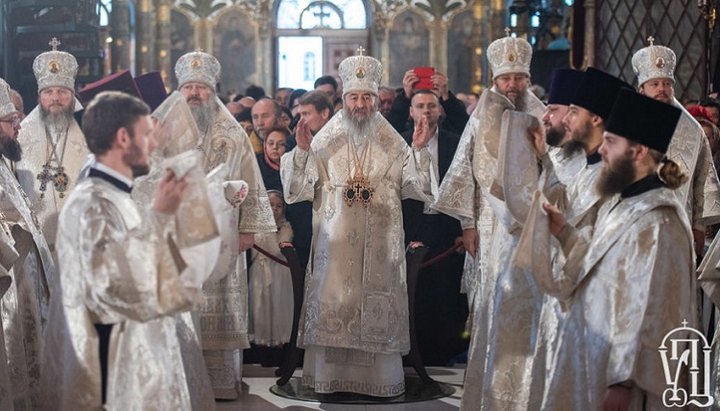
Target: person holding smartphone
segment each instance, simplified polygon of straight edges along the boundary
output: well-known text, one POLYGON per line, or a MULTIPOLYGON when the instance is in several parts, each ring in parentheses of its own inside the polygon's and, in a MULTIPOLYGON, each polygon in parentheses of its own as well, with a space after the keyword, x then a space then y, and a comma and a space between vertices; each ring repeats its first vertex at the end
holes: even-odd
POLYGON ((423 89, 432 91, 439 99, 442 114, 441 127, 457 134, 461 134, 469 118, 464 105, 448 88, 448 80, 446 76, 430 67, 417 67, 406 72, 403 79, 403 90, 395 97, 387 119, 398 132, 402 133, 413 128, 412 120, 409 115, 411 104, 410 100, 415 91, 423 89))

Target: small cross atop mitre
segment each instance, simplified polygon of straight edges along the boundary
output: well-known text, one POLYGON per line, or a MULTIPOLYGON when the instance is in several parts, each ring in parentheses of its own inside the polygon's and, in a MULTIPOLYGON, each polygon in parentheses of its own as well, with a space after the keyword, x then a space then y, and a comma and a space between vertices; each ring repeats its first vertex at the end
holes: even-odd
POLYGON ((356 54, 345 58, 340 64, 338 68, 338 73, 343 84, 343 96, 351 91, 365 91, 377 94, 379 85, 382 77, 382 64, 377 59, 365 54, 366 50, 362 45, 355 49, 356 54))
POLYGON ((667 78, 674 81, 674 72, 676 65, 676 56, 673 50, 665 46, 654 44, 656 40, 652 35, 647 38, 648 45, 635 52, 631 59, 633 70, 637 76, 639 86, 651 79, 662 78, 667 78))
POLYGON ((493 41, 487 48, 486 54, 494 79, 499 76, 508 73, 517 73, 530 75, 530 65, 532 54, 532 47, 526 40, 520 37, 514 37, 509 26, 504 29, 506 36, 493 41))
POLYGON ((62 44, 56 37, 52 37, 52 38, 48 44, 50 45, 53 51, 57 51, 57 47, 62 44))
POLYGON ((58 50, 58 46, 62 44, 57 37, 52 37, 48 43, 51 49, 40 54, 33 60, 33 71, 37 80, 38 90, 41 91, 49 87, 63 87, 74 91, 75 85, 75 78, 78 68, 77 60, 69 53, 58 50))

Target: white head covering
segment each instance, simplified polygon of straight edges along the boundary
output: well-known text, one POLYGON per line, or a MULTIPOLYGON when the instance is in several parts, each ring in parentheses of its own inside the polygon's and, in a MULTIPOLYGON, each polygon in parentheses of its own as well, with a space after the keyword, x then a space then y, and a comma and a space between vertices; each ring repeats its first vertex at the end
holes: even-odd
POLYGON ((377 96, 382 76, 382 63, 373 57, 363 55, 364 49, 361 47, 357 49, 358 55, 352 56, 345 59, 340 63, 338 71, 343 85, 343 97, 351 92, 369 92, 377 96))
POLYGON ((189 82, 199 82, 205 84, 214 90, 220 78, 221 68, 220 64, 216 58, 210 54, 199 51, 194 51, 183 55, 177 61, 175 67, 175 73, 178 80, 178 88, 189 82))
POLYGON ((501 75, 509 73, 521 73, 530 76, 530 67, 532 56, 532 47, 526 40, 510 36, 510 30, 506 28, 507 37, 502 38, 494 41, 487 47, 487 57, 493 73, 493 80, 501 75))
POLYGON ((54 36, 49 44, 53 50, 42 53, 36 57, 33 63, 33 70, 38 83, 38 92, 49 87, 64 87, 74 91, 75 85, 75 79, 78 69, 78 64, 74 56, 66 52, 57 50, 57 46, 61 44, 54 36))
POLYGON ((11 99, 11 90, 10 86, 6 83, 4 79, 0 78, 0 117, 4 117, 17 112, 17 111, 11 99))
POLYGON ((649 36, 648 41, 650 45, 637 51, 633 56, 631 61, 633 69, 638 79, 638 85, 642 85, 650 79, 661 78, 669 78, 674 84, 674 72, 676 65, 676 56, 672 49, 664 46, 654 45, 654 38, 649 36))

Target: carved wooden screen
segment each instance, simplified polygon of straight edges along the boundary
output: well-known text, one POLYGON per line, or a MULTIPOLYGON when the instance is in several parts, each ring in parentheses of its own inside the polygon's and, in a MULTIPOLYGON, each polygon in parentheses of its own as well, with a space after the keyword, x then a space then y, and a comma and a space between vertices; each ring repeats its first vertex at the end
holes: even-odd
POLYGON ((596 58, 595 65, 599 68, 622 78, 632 84, 636 84, 636 78, 632 70, 631 59, 634 52, 647 45, 647 38, 653 35, 656 44, 668 46, 676 53, 678 62, 675 74, 676 80, 676 96, 680 99, 691 98, 696 99, 702 97, 705 93, 707 81, 705 68, 706 58, 705 22, 697 7, 697 0, 598 0, 596 4, 596 58))

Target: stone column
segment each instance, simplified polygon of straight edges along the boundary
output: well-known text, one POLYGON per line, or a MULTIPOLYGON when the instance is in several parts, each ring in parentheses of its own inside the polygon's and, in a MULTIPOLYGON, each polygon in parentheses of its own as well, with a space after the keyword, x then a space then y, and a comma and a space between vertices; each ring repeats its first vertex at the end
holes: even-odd
POLYGON ((171 40, 170 36, 171 30, 171 0, 157 0, 156 5, 156 57, 156 66, 161 73, 164 82, 168 87, 171 83, 171 40))
POLYGON ((268 94, 272 95, 273 89, 273 73, 275 69, 273 66, 273 44, 274 38, 272 34, 271 19, 269 6, 266 2, 263 8, 256 14, 257 18, 254 20, 257 22, 256 33, 256 50, 255 54, 256 58, 255 67, 256 76, 255 77, 258 84, 265 89, 268 94))
POLYGON ((372 36, 371 47, 371 51, 370 55, 374 55, 377 59, 381 61, 383 67, 382 80, 382 84, 387 85, 389 84, 389 68, 390 56, 388 39, 389 35, 388 19, 385 14, 377 10, 373 15, 373 23, 371 29, 372 36))
MULTIPOLYGON (((483 48, 483 54, 491 42, 499 38, 506 36, 505 29, 507 25, 507 19, 506 14, 505 1, 501 0, 490 0, 490 17, 489 15, 490 24, 487 28, 487 33, 486 42, 483 48)), ((484 84, 491 84, 492 74, 490 69, 487 63, 487 59, 484 57, 482 58, 485 78, 484 84)))
POLYGON ((429 61, 430 65, 443 74, 447 75, 447 34, 448 24, 440 17, 435 17, 430 26, 429 35, 430 46, 429 55, 429 61))
POLYGON ((111 48, 111 72, 117 72, 126 69, 131 69, 131 60, 130 55, 131 51, 130 38, 130 21, 129 4, 128 0, 114 0, 110 18, 111 35, 113 40, 111 48))
POLYGON ((583 69, 590 66, 594 66, 595 60, 595 14, 596 4, 595 0, 585 0, 585 26, 584 57, 582 65, 583 69))
POLYGON ((213 38, 212 37, 213 23, 206 17, 200 18, 194 22, 194 37, 196 48, 212 55, 213 38))
POLYGON ((472 6, 473 18, 473 29, 472 33, 473 45, 473 54, 471 72, 471 83, 473 88, 472 92, 480 93, 480 85, 484 83, 485 79, 484 56, 484 51, 487 46, 487 34, 489 26, 488 15, 488 10, 489 6, 483 0, 475 0, 472 6))
POLYGON ((156 66, 155 61, 155 15, 152 5, 152 0, 139 0, 136 5, 136 73, 137 75, 149 72, 155 70, 156 66))

